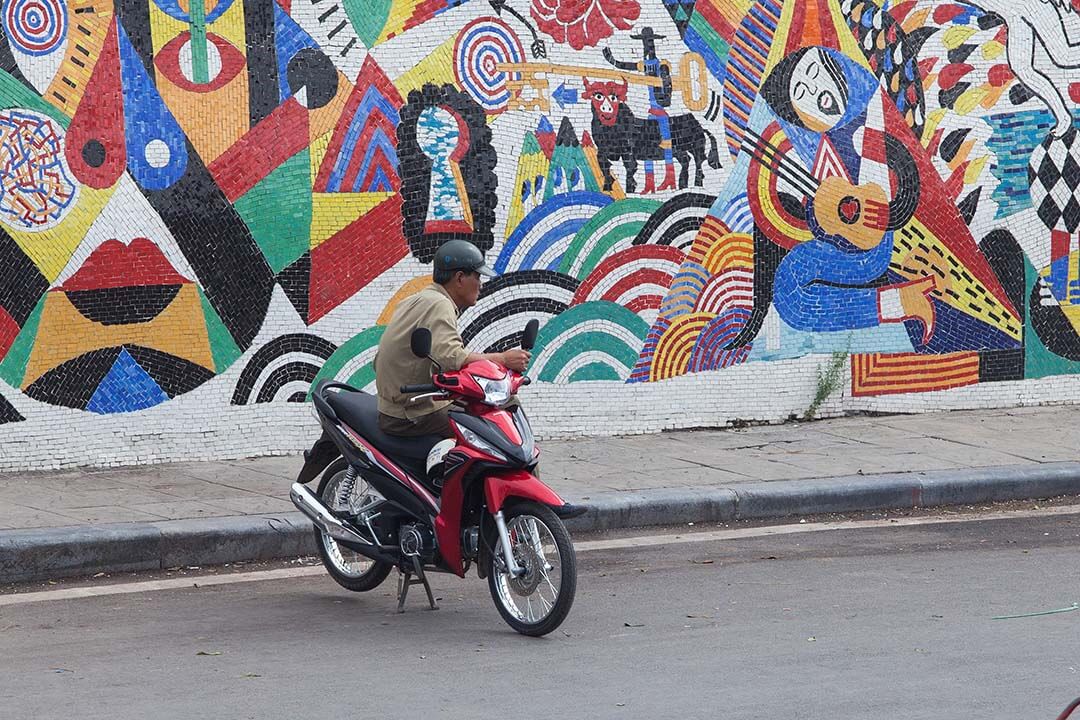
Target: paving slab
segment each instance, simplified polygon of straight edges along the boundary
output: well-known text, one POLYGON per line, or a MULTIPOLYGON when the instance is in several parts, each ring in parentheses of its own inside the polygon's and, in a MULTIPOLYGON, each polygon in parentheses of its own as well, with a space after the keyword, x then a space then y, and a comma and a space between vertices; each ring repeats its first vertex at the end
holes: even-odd
POLYGON ((67 508, 55 513, 80 524, 93 525, 134 522, 150 522, 164 520, 165 516, 151 513, 124 506, 107 505, 109 506, 91 507, 67 508))
MULTIPOLYGON (((1029 464, 1043 460, 1034 460, 1021 454, 997 449, 993 447, 979 447, 946 439, 934 438, 920 439, 919 452, 922 456, 950 462, 962 467, 976 467, 999 466, 1019 464, 1029 464)), ((1063 457, 1055 459, 1067 460, 1072 458, 1063 457)))
POLYGON ((130 509, 155 515, 162 518, 175 520, 211 517, 221 517, 236 514, 245 514, 230 508, 216 506, 210 503, 187 500, 176 500, 174 501, 132 505, 130 509))
POLYGON ((254 498, 243 497, 218 499, 211 502, 212 506, 219 509, 231 510, 237 513, 246 515, 259 514, 287 513, 295 510, 293 504, 286 498, 258 496, 254 498))
POLYGON ((62 527, 77 524, 74 519, 62 514, 42 511, 30 507, 18 505, 6 505, 0 509, 0 528, 5 530, 49 528, 62 527))

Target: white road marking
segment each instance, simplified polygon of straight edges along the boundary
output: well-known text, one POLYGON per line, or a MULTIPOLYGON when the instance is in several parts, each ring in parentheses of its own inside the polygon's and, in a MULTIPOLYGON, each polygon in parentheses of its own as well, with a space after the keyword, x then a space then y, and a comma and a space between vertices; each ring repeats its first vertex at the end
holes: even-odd
POLYGON ((107 585, 78 587, 10 595, 0 595, 0 606, 58 600, 181 589, 273 580, 322 575, 327 574, 322 565, 318 565, 222 575, 199 576, 107 585))
POLYGON ((935 516, 855 521, 789 524, 772 526, 674 534, 639 536, 608 540, 579 542, 574 545, 578 552, 582 552, 686 543, 693 543, 827 531, 902 527, 1002 520, 1080 514, 1080 505, 1044 508, 1037 510, 1007 511, 983 514, 935 516))
MULTIPOLYGON (((803 523, 674 534, 648 535, 606 540, 575 542, 575 550, 580 553, 607 550, 706 542, 827 531, 906 527, 1073 515, 1080 515, 1080 504, 1029 510, 963 515, 941 515, 904 518, 814 523, 803 523)), ((137 593, 298 578, 324 575, 326 570, 320 565, 218 575, 199 576, 107 585, 66 588, 0 596, 0 606, 137 593)))

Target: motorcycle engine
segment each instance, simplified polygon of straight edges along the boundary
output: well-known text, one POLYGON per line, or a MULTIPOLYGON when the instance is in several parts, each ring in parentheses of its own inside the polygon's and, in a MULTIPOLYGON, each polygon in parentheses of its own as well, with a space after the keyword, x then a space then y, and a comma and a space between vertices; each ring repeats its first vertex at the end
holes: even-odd
POLYGON ((479 526, 471 526, 462 530, 462 546, 464 555, 468 558, 474 559, 478 557, 480 544, 479 535, 479 526))
POLYGON ((412 557, 416 556, 426 558, 433 555, 435 548, 435 539, 430 527, 420 524, 402 524, 399 531, 399 543, 402 554, 407 557, 412 557))

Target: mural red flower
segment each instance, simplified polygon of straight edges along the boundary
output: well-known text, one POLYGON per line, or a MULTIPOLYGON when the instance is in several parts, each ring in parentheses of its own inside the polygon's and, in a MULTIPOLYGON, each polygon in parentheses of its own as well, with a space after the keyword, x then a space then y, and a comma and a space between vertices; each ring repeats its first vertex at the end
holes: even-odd
POLYGON ((576 51, 588 46, 595 46, 602 40, 611 36, 615 29, 628 30, 640 14, 639 0, 531 0, 531 13, 541 30, 551 36, 556 42, 567 43, 576 51))

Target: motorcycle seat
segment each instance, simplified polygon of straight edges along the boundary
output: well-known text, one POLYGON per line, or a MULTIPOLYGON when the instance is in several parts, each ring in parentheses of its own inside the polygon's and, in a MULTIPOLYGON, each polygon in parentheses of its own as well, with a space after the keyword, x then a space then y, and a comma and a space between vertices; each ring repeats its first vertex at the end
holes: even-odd
POLYGON ((377 397, 362 391, 351 392, 345 391, 330 391, 322 394, 338 417, 350 427, 417 479, 426 480, 426 463, 428 454, 434 445, 446 438, 440 435, 427 435, 412 437, 395 436, 384 433, 378 426, 378 412, 377 397))

